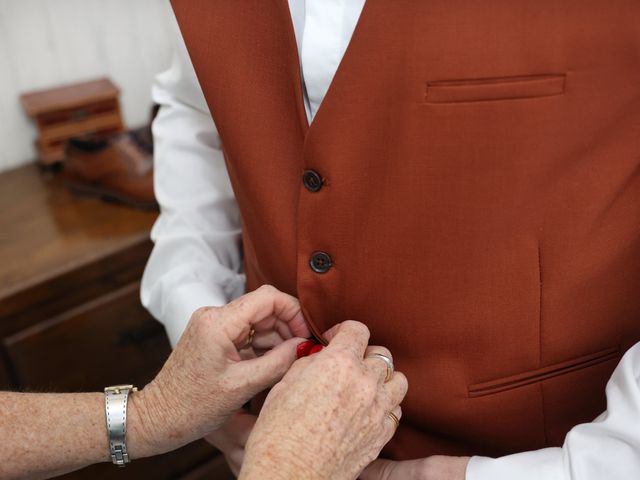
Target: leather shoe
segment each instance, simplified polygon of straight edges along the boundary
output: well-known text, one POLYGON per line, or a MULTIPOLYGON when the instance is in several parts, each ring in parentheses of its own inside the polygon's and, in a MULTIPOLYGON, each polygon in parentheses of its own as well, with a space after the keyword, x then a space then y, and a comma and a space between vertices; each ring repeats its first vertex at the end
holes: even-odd
POLYGON ((64 171, 67 182, 72 192, 82 195, 96 197, 109 201, 114 201, 138 208, 147 209, 158 209, 153 190, 153 157, 148 148, 140 143, 134 135, 126 133, 110 137, 86 137, 71 139, 66 146, 66 158, 64 164, 64 171))

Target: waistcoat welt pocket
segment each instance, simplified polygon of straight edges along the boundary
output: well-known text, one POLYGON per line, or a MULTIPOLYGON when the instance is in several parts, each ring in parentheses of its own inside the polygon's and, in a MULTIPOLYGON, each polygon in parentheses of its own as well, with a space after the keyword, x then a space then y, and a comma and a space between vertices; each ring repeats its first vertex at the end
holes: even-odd
POLYGON ((548 74, 542 75, 481 79, 426 82, 425 103, 456 103, 524 99, 559 95, 565 92, 566 74, 548 74))
POLYGON ((524 386, 586 368, 620 357, 620 351, 619 347, 615 347, 577 358, 553 365, 511 376, 499 379, 468 386, 468 393, 471 398, 494 394, 524 386))

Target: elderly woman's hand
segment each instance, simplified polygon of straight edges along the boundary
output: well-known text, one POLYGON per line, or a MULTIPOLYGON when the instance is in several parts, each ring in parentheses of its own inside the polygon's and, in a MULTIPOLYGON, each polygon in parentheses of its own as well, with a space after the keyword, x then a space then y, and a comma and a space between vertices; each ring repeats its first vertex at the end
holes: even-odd
POLYGON ((142 391, 131 396, 131 415, 139 417, 136 424, 140 430, 137 434, 142 437, 149 451, 137 451, 137 456, 161 453, 200 438, 219 427, 236 411, 255 395, 273 385, 282 378, 296 358, 296 347, 310 334, 296 299, 266 285, 221 308, 202 308, 194 313, 180 341, 157 377, 142 391), (255 349, 266 354, 258 357, 250 353, 255 349))
POLYGON ((397 371, 386 384, 387 364, 379 358, 369 356, 378 353, 390 358, 390 353, 382 347, 368 347, 369 333, 365 325, 352 321, 347 321, 328 332, 329 346, 319 353, 297 361, 281 381, 270 392, 247 444, 245 460, 240 476, 242 480, 257 479, 355 479, 365 466, 375 459, 385 444, 392 438, 397 426, 389 412, 400 418, 401 412, 399 405, 408 390, 406 377, 397 371))

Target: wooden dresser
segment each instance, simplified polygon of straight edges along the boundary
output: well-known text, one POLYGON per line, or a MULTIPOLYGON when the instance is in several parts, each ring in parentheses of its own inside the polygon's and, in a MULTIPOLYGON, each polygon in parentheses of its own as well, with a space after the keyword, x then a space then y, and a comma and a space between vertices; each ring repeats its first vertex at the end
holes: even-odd
MULTIPOLYGON (((171 351, 163 327, 144 310, 139 301, 139 283, 151 246, 148 234, 157 214, 70 196, 59 177, 41 174, 35 165, 0 174, 0 390, 72 392, 77 391, 100 391, 107 385, 129 383, 143 386, 155 375, 171 351)), ((66 479, 209 479, 224 480, 232 478, 221 456, 202 440, 168 455, 134 462, 124 470, 105 463, 62 477, 66 479)))

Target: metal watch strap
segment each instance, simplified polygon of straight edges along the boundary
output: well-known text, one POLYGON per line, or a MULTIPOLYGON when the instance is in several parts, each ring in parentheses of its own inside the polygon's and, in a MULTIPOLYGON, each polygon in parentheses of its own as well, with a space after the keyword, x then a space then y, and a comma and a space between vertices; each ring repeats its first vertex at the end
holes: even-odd
POLYGON ((127 450, 126 441, 127 409, 129 392, 136 392, 137 388, 132 385, 119 385, 105 388, 105 404, 106 422, 111 456, 113 464, 123 467, 130 462, 127 450))

